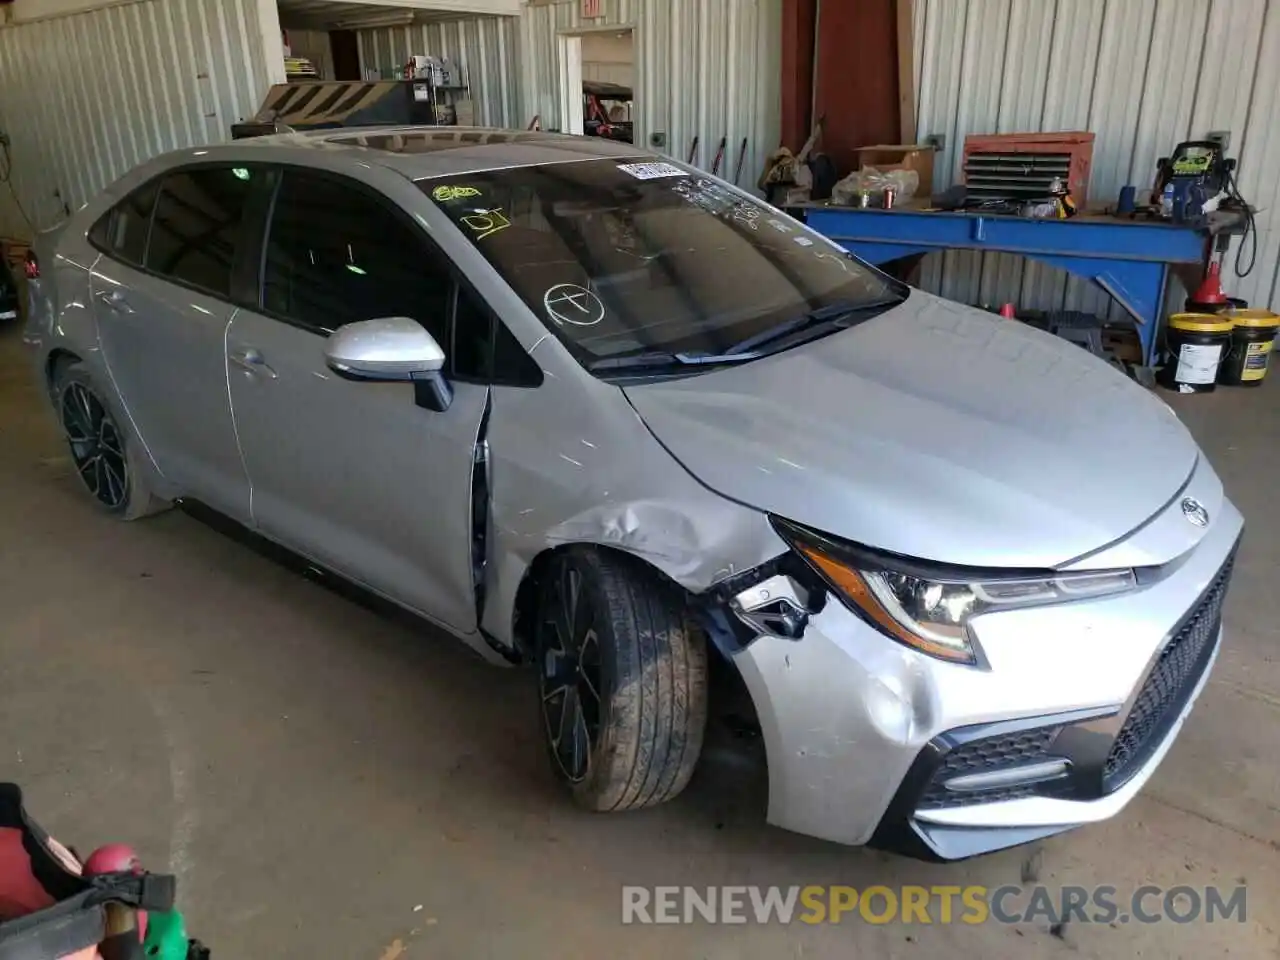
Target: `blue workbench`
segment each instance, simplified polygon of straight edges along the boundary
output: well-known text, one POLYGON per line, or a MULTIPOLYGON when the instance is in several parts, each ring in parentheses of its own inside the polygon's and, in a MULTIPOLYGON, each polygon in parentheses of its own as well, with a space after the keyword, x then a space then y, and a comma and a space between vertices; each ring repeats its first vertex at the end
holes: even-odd
POLYGON ((1092 280, 1115 299, 1135 320, 1147 365, 1153 364, 1170 264, 1204 264, 1207 251, 1208 231, 1165 223, 1087 214, 1069 219, 1034 219, 969 212, 946 212, 901 208, 888 210, 812 205, 793 209, 808 225, 866 261, 879 265, 905 256, 954 249, 1009 253, 1029 257, 1092 280))

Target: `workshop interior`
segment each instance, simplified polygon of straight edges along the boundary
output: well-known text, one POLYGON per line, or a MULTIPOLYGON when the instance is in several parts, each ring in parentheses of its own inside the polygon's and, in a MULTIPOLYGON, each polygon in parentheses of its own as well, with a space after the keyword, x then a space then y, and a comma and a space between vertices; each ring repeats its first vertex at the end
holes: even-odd
MULTIPOLYGON (((278 9, 284 57, 253 65, 252 79, 275 72, 279 80, 259 92, 197 69, 192 90, 208 108, 197 126, 169 130, 170 117, 145 108, 151 121, 83 170, 40 162, 60 134, 58 128, 2 130, 6 270, 20 273, 29 235, 64 214, 127 157, 189 138, 230 137, 382 124, 506 126, 517 129, 563 131, 646 145, 759 194, 862 257, 926 288, 1064 336, 1149 384, 1163 370, 1164 385, 1187 392, 1261 383, 1269 366, 1268 334, 1277 273, 1274 252, 1266 247, 1267 213, 1249 193, 1269 163, 1248 115, 1231 127, 1249 90, 1192 89, 1168 103, 1153 78, 1118 101, 1144 123, 1124 130, 1097 102, 1084 101, 1072 110, 1086 121, 1067 126, 1046 121, 1048 108, 1074 93, 1043 71, 1055 51, 1039 49, 1031 23, 985 24, 983 6, 877 3, 873 12, 831 13, 818 25, 818 0, 787 0, 780 25, 757 12, 761 30, 787 29, 780 67, 768 97, 739 81, 683 86, 673 74, 647 77, 654 104, 637 101, 638 79, 677 22, 665 23, 642 49, 630 21, 611 28, 612 11, 560 2, 526 14, 539 36, 523 59, 546 73, 545 85, 513 96, 511 71, 481 76, 458 54, 497 39, 504 56, 516 55, 506 41, 518 18, 456 19, 376 3, 354 12, 320 0, 282 0, 278 9), (993 28, 1006 46, 1039 63, 1029 79, 1000 74, 990 63, 968 103, 971 64, 991 50, 993 28), (839 55, 853 32, 868 29, 877 37, 873 81, 849 85, 839 55), (958 30, 975 42, 946 61, 933 48, 958 30), (668 113, 666 88, 688 101, 668 113), (1023 78, 1040 84, 1033 97, 1017 90, 1023 78), (568 12, 577 18, 567 27, 546 17, 568 12), (1090 130, 1089 110, 1107 124, 1090 130), (1013 266, 1014 257, 1050 270, 1013 266), (1222 100, 1216 115, 1207 96, 1222 100)), ((1233 54, 1214 45, 1228 21, 1219 4, 1208 5, 1213 31, 1198 38, 1170 3, 1150 11, 1148 30, 1178 27, 1177 43, 1195 45, 1207 71, 1233 54)), ((1107 42, 1092 55, 1099 83, 1121 83, 1122 57, 1109 31, 1128 28, 1129 15, 1116 8, 1100 34, 1107 42)), ((16 62, 5 92, 10 114, 24 102, 22 87, 35 81, 16 62)), ((64 84, 73 99, 93 102, 82 75, 44 86, 42 97, 64 84)), ((32 36, 82 24, 36 20, 26 29, 32 36)), ((1160 66, 1173 70, 1175 51, 1151 48, 1160 66)), ((4 295, 17 302, 17 282, 6 277, 4 295)), ((691 62, 700 77, 709 65, 699 54, 691 62)), ((0 17, 23 7, 8 0, 0 17)))
POLYGON ((285 957, 653 956, 833 956, 1174 955, 1191 929, 1197 956, 1276 956, 1280 934, 1261 914, 1280 896, 1275 589, 1280 572, 1280 222, 1280 0, 0 0, 0 664, 0 960, 285 957), (1229 878, 1259 904, 1249 923, 1088 921, 1070 911, 957 927, 909 921, 907 889, 1141 888, 1218 894, 1229 878), (890 891, 890 919, 791 925, 720 920, 618 921, 619 890, 837 889, 890 891))

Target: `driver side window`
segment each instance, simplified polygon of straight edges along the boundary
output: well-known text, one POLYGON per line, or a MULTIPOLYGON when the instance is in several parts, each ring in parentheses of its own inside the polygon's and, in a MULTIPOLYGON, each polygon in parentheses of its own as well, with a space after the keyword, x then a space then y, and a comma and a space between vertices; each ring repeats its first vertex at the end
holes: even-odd
POLYGON ((448 329, 454 283, 449 269, 406 223, 366 192, 337 179, 286 169, 276 196, 265 251, 263 281, 263 308, 267 313, 325 335, 350 322, 401 315, 419 321, 446 350, 450 342, 448 329))

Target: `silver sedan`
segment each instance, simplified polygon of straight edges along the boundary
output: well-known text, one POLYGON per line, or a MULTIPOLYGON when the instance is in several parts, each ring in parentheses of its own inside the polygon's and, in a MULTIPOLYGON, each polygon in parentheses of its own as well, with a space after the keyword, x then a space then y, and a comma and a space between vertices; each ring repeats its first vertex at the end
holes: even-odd
POLYGON ((746 192, 678 163, 606 140, 483 130, 370 129, 284 135, 168 154, 132 172, 35 246, 26 337, 88 494, 110 515, 134 520, 181 499, 205 503, 261 535, 445 628, 493 662, 533 664, 550 764, 577 800, 592 810, 628 810, 675 798, 696 768, 707 721, 711 659, 748 694, 767 753, 770 822, 820 837, 951 859, 1023 842, 1116 814, 1151 775, 1192 707, 1221 645, 1221 610, 1243 521, 1187 432, 1164 403, 1070 343, 903 286, 746 192))

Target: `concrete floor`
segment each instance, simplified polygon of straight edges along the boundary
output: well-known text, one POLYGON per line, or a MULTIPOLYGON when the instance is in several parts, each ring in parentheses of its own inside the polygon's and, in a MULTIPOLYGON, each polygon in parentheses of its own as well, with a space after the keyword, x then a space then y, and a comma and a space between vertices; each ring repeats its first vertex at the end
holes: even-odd
POLYGON ((1053 884, 1249 884, 1247 923, 1068 926, 1060 938, 1040 926, 868 926, 856 920, 834 927, 620 926, 622 884, 1018 884, 1026 850, 940 867, 826 844, 766 827, 756 784, 726 752, 715 750, 682 799, 661 809, 616 817, 579 813, 555 789, 535 734, 535 701, 527 674, 487 667, 446 639, 350 602, 179 511, 129 526, 98 516, 78 488, 52 423, 29 380, 15 328, 0 331, 0 775, 23 783, 38 819, 81 851, 114 839, 133 843, 151 865, 178 873, 181 903, 193 929, 223 958, 612 957, 1052 957, 1276 957, 1280 930, 1280 669, 1277 594, 1280 559, 1280 375, 1261 390, 1172 399, 1206 447, 1250 525, 1227 608, 1229 639, 1211 682, 1177 745, 1145 792, 1116 820, 1044 844, 1041 880, 1053 884))

